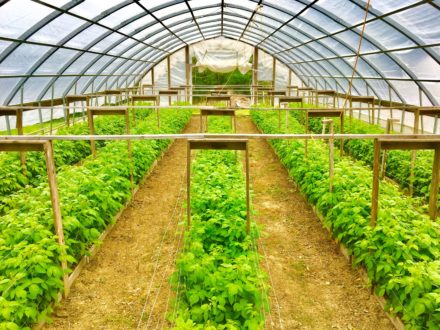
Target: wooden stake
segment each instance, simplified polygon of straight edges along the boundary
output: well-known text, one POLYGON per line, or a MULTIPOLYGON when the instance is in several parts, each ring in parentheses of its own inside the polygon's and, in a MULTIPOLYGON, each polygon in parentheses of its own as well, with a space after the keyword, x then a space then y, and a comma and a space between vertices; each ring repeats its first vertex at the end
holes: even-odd
POLYGON ((431 219, 434 220, 437 218, 437 214, 438 192, 439 185, 440 167, 440 148, 438 145, 435 149, 433 164, 432 173, 432 178, 430 190, 429 203, 429 214, 431 219))
MULTIPOLYGON (((306 111, 306 115, 305 132, 307 134, 309 134, 309 113, 310 112, 306 111)), ((308 157, 308 141, 306 138, 305 143, 305 147, 304 152, 305 152, 304 156, 306 161, 308 157)))
MULTIPOLYGON (((409 183, 409 192, 410 196, 413 196, 414 188, 414 172, 416 160, 417 152, 416 150, 413 150, 411 154, 410 172, 409 183)), ((418 134, 419 130, 420 112, 419 108, 418 109, 414 111, 414 121, 413 134, 418 134)))
POLYGON ((190 142, 188 139, 187 144, 187 224, 188 230, 190 229, 191 221, 191 201, 190 197, 191 181, 191 149, 190 142))
MULTIPOLYGON (((131 140, 127 140, 127 148, 129 160, 130 181, 132 191, 134 188, 133 167, 132 148, 131 140)), ((130 135, 130 120, 129 111, 127 108, 125 112, 126 130, 126 134, 129 135, 130 135)))
POLYGON ((246 198, 247 218, 247 223, 246 228, 248 236, 250 233, 250 173, 249 154, 249 146, 247 142, 246 144, 245 154, 246 162, 246 198))
MULTIPOLYGON (((330 136, 329 141, 329 192, 333 192, 334 171, 334 138, 330 136)), ((328 120, 323 120, 323 124, 324 122, 329 124, 329 134, 333 135, 334 133, 334 124, 332 119, 326 119, 328 120)))
POLYGON ((253 103, 254 105, 258 103, 258 86, 257 88, 258 82, 258 49, 256 46, 254 49, 253 60, 253 64, 252 81, 253 87, 252 85, 253 97, 253 103))
MULTIPOLYGON (((170 56, 168 56, 167 59, 167 75, 168 89, 171 89, 171 69, 170 56)), ((168 96, 168 105, 171 106, 171 96, 168 96)))
MULTIPOLYGON (((18 135, 23 135, 23 110, 17 110, 16 113, 16 126, 18 135)), ((25 166, 26 164, 26 156, 25 152, 20 152, 20 162, 22 166, 25 166)), ((23 168, 25 176, 27 174, 25 168, 24 170, 23 168)))
POLYGON ((379 185, 379 180, 380 160, 381 144, 379 140, 375 138, 374 143, 374 149, 373 170, 373 174, 372 193, 372 197, 371 204, 372 202, 371 211, 371 226, 376 226, 378 213, 378 207, 379 185))
POLYGON ((57 186, 55 166, 53 152, 52 142, 50 140, 44 144, 44 149, 46 164, 50 193, 51 200, 53 211, 54 222, 55 232, 58 238, 58 242, 61 247, 61 265, 64 275, 63 274, 64 290, 64 296, 67 297, 69 293, 70 289, 68 282, 67 265, 67 257, 65 247, 63 227, 61 210, 59 196, 57 186))
MULTIPOLYGON (((89 131, 90 135, 95 135, 94 125, 94 121, 92 111, 88 108, 87 107, 87 112, 89 131)), ((91 151, 94 159, 95 157, 96 159, 96 145, 94 139, 91 138, 90 141, 91 151)))
MULTIPOLYGON (((381 168, 380 175, 380 179, 383 180, 385 176, 386 172, 386 166, 387 154, 387 150, 384 150, 382 158, 381 168)), ((393 130, 393 125, 394 121, 396 123, 400 122, 396 119, 387 118, 386 130, 386 134, 390 134, 393 130)))

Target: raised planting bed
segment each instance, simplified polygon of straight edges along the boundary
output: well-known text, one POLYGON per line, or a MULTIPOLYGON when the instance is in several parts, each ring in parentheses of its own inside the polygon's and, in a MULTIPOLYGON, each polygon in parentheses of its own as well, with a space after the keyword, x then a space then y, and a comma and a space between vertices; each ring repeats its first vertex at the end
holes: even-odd
MULTIPOLYGON (((333 192, 329 193, 328 158, 328 146, 322 141, 308 141, 308 159, 304 159, 304 140, 270 140, 272 145, 291 176, 299 186, 302 192, 324 217, 325 224, 330 228, 333 234, 347 249, 354 258, 354 263, 363 265, 367 271, 369 279, 375 286, 376 293, 387 298, 387 307, 390 312, 400 315, 409 329, 437 329, 440 322, 440 225, 430 220, 428 216, 417 210, 414 200, 402 194, 395 185, 382 181, 380 185, 379 213, 377 225, 373 228, 370 224, 372 171, 362 163, 345 157, 341 159, 336 156, 335 163, 335 172, 333 192)), ((276 112, 252 111, 252 118, 263 133, 281 133, 278 127, 278 116, 276 112)), ((288 133, 304 133, 304 127, 295 119, 291 117, 288 133)))
MULTIPOLYGON (((3 201, 8 212, 0 217, 0 329, 25 329, 40 321, 47 320, 53 309, 53 303, 57 301, 59 292, 63 290, 63 273, 60 263, 61 251, 54 233, 52 212, 47 183, 43 182, 39 186, 26 188, 15 194, 10 196, 3 201)), ((71 166, 62 168, 57 176, 62 212, 67 255, 70 269, 75 266, 82 256, 87 255, 90 247, 98 243, 98 238, 130 197, 132 189, 130 182, 129 164, 126 141, 113 141, 108 143, 98 151, 98 158, 87 157, 82 166, 71 166)), ((172 142, 168 140, 132 141, 132 151, 135 182, 139 182, 160 154, 172 142)), ((163 121, 160 129, 157 129, 155 116, 150 116, 139 122, 132 133, 178 133, 184 128, 191 115, 191 110, 162 110, 163 121)))

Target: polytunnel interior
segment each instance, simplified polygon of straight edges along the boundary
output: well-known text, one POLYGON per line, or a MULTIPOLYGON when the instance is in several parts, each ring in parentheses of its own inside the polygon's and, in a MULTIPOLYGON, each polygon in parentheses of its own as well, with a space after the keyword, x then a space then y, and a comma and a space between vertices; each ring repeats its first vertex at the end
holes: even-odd
POLYGON ((0 0, 0 329, 221 329, 440 329, 440 193, 440 0, 0 0))
MULTIPOLYGON (((5 1, 0 9, 3 18, 0 28, 0 102, 5 105, 62 97, 70 94, 91 92, 93 86, 94 92, 136 85, 155 64, 184 46, 220 36, 245 42, 266 52, 288 66, 303 84, 317 88, 332 88, 342 93, 347 91, 354 64, 367 2, 358 0, 348 1, 152 1, 21 1, 5 1)), ((368 13, 363 41, 353 83, 353 95, 373 95, 379 98, 408 104, 438 105, 440 98, 438 77, 440 73, 439 26, 435 22, 440 4, 436 1, 372 1, 368 13)))

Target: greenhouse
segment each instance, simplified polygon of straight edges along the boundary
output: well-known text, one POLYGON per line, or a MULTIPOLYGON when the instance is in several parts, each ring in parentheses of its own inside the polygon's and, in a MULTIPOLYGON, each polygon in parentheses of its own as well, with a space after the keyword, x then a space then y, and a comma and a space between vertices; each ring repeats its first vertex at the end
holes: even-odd
POLYGON ((0 10, 0 330, 31 329, 249 329, 440 329, 440 121, 440 0, 2 0, 0 10))

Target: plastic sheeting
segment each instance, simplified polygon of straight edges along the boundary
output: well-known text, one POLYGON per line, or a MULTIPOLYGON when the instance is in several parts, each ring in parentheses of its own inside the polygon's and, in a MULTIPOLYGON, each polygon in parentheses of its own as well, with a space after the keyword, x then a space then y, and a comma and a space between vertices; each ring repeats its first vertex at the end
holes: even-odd
POLYGON ((252 64, 249 61, 253 53, 253 47, 240 42, 236 42, 223 38, 218 38, 209 40, 196 44, 192 45, 192 55, 196 57, 197 61, 196 65, 201 73, 206 69, 208 69, 214 72, 219 72, 224 73, 231 72, 238 68, 238 69, 243 75, 252 68, 252 64))

